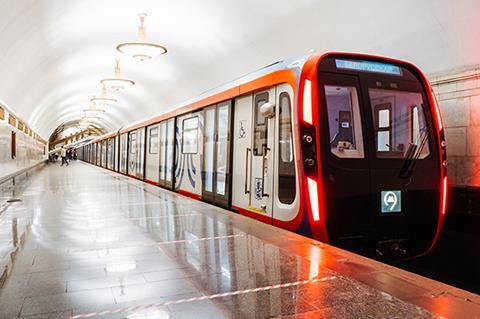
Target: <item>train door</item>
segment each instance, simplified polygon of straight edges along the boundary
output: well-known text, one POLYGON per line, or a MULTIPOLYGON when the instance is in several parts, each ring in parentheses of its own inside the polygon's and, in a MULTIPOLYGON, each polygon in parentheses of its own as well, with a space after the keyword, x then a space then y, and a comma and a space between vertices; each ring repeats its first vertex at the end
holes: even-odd
POLYGON ((107 166, 107 140, 103 140, 101 143, 101 147, 102 151, 101 156, 101 167, 106 168, 107 166))
POLYGON ((111 146, 111 153, 110 151, 111 157, 110 161, 111 169, 114 170, 115 170, 116 162, 116 137, 112 137, 110 140, 111 146))
POLYGON ((175 188, 180 192, 192 197, 201 197, 202 190, 201 167, 201 155, 203 151, 203 129, 203 111, 202 111, 179 116, 176 121, 176 137, 175 172, 175 188))
POLYGON ((160 132, 160 138, 159 177, 159 184, 164 187, 171 189, 173 188, 173 181, 174 147, 175 139, 174 141, 175 131, 175 119, 173 118, 168 120, 162 121, 159 126, 160 132))
POLYGON ((167 160, 166 156, 167 142, 167 121, 163 121, 159 124, 160 134, 160 146, 159 167, 159 185, 165 187, 166 181, 167 160))
POLYGON ((214 204, 225 207, 229 207, 230 189, 230 148, 231 114, 231 100, 223 103, 209 107, 204 110, 204 136, 203 140, 204 146, 203 150, 202 171, 202 199, 214 204))
POLYGON ((274 109, 275 97, 275 88, 242 97, 237 99, 235 104, 234 145, 234 173, 232 206, 256 213, 258 218, 271 223, 273 215, 273 196, 274 184, 273 175, 274 171, 275 137, 275 113, 274 109))
POLYGON ((347 247, 351 244, 356 244, 357 240, 361 240, 362 235, 371 232, 368 228, 370 224, 370 179, 369 162, 364 143, 364 130, 362 99, 362 93, 357 76, 341 75, 326 73, 320 73, 320 95, 324 102, 319 105, 325 105, 324 112, 320 114, 320 123, 329 123, 322 127, 322 159, 326 197, 326 224, 328 228, 328 232, 334 243, 341 243, 343 247, 347 247))
POLYGON ((275 111, 275 144, 273 160, 274 164, 274 174, 270 178, 274 180, 273 192, 274 196, 273 201, 273 224, 275 225, 277 221, 287 222, 295 218, 298 213, 300 204, 298 191, 299 187, 294 144, 294 139, 293 130, 294 126, 293 109, 293 101, 294 93, 292 87, 287 84, 281 84, 276 88, 275 111))
POLYGON ((98 143, 94 143, 94 147, 93 145, 94 150, 94 154, 93 163, 94 165, 98 165, 98 154, 99 152, 98 143))
POLYGON ((427 249, 435 233, 435 222, 438 210, 438 201, 435 191, 440 183, 437 173, 438 155, 430 144, 434 139, 433 125, 427 125, 432 122, 421 83, 417 81, 407 81, 400 79, 381 78, 367 74, 360 75, 363 90, 366 121, 372 129, 369 133, 369 142, 371 170, 370 176, 371 180, 372 226, 375 230, 377 250, 385 252, 395 246, 397 251, 403 250, 407 253, 414 254, 427 249), (423 247, 416 252, 417 247, 423 247))
POLYGON ((120 173, 125 174, 127 174, 127 168, 128 148, 128 133, 124 133, 120 135, 120 165, 119 169, 120 173))
POLYGON ((102 147, 103 143, 102 142, 98 142, 97 145, 97 165, 101 167, 102 165, 102 158, 103 152, 102 147))
POLYGON ((112 158, 110 151, 111 153, 111 143, 109 138, 105 140, 106 153, 105 164, 105 168, 110 169, 110 162, 111 156, 112 158))
POLYGON ((128 161, 127 170, 127 174, 133 177, 135 177, 137 154, 138 149, 137 146, 137 131, 133 131, 128 133, 128 150, 127 163, 128 161))
POLYGON ((159 154, 160 149, 159 144, 159 124, 147 127, 147 135, 146 156, 145 160, 146 162, 145 177, 147 181, 155 183, 159 183, 159 170, 160 158, 159 154))
POLYGON ((129 140, 128 163, 128 167, 127 171, 128 175, 141 179, 143 179, 144 173, 143 175, 144 167, 144 134, 145 130, 143 129, 144 128, 129 132, 129 140))
POLYGON ((115 169, 114 168, 115 149, 114 144, 114 138, 112 137, 107 140, 107 149, 108 147, 107 156, 107 161, 108 163, 107 168, 111 170, 115 169))
POLYGON ((114 170, 118 172, 119 170, 119 135, 116 135, 114 138, 114 170))

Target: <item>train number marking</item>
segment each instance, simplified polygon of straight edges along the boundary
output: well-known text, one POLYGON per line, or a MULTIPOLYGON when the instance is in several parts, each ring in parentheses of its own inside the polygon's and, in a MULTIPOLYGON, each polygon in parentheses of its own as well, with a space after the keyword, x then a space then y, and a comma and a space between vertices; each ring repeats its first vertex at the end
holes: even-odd
POLYGON ((382 191, 381 194, 381 212, 384 213, 388 213, 401 212, 401 191, 382 191))

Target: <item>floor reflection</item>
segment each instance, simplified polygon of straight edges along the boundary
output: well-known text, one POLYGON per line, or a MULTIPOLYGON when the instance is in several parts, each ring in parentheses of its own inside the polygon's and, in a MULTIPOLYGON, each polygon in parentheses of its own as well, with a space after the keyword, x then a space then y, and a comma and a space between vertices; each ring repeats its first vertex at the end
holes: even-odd
POLYGON ((247 233, 236 226, 228 214, 215 207, 168 192, 79 163, 73 163, 69 168, 50 167, 38 173, 23 190, 25 197, 16 211, 13 206, 0 218, 9 222, 0 224, 1 240, 15 246, 21 242, 22 233, 31 224, 31 234, 23 239, 27 248, 18 254, 18 264, 13 267, 11 277, 0 294, 0 312, 9 318, 42 314, 54 316, 100 317, 99 312, 110 318, 262 318, 303 314, 307 315, 332 314, 353 311, 355 305, 384 305, 384 309, 401 309, 388 317, 429 317, 427 313, 327 269, 322 261, 322 247, 313 249, 309 259, 299 257, 281 246, 268 243, 252 232, 247 233), (11 237, 3 239, 7 230, 11 237))

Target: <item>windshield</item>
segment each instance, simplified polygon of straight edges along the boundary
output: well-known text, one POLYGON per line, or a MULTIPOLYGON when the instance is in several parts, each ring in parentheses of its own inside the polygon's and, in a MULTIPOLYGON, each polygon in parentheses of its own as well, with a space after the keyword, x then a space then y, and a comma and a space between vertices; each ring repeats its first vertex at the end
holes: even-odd
POLYGON ((418 158, 422 159, 428 156, 430 152, 428 142, 428 130, 423 109, 423 99, 421 93, 380 89, 376 89, 370 88, 369 94, 372 110, 375 136, 376 158, 405 158, 408 150, 411 144, 418 146, 425 141, 418 158))

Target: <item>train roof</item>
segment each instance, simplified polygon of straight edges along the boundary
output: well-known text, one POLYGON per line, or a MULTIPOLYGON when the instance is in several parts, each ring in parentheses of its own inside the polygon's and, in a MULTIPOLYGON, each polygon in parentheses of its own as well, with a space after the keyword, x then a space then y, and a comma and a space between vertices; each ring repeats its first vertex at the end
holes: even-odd
POLYGON ((224 92, 230 91, 235 89, 239 89, 239 93, 242 92, 240 87, 245 84, 253 81, 259 78, 281 71, 288 70, 292 70, 298 75, 300 72, 303 65, 310 55, 301 56, 278 61, 246 74, 234 80, 227 83, 203 92, 196 97, 173 106, 171 111, 145 119, 136 122, 127 126, 123 127, 118 130, 107 133, 93 140, 88 144, 95 143, 117 135, 123 133, 158 122, 166 118, 182 114, 188 112, 188 109, 196 109, 192 106, 198 106, 201 102, 205 101, 206 105, 221 102, 219 101, 208 103, 209 98, 224 92))
POLYGON ((279 76, 285 78, 293 75, 296 81, 306 61, 311 58, 315 58, 319 60, 331 55, 349 55, 358 57, 369 58, 382 59, 412 67, 419 71, 416 66, 408 62, 396 59, 367 54, 348 52, 322 52, 293 57, 275 62, 240 77, 223 85, 210 89, 193 98, 173 106, 170 111, 142 120, 103 135, 93 140, 87 144, 95 143, 111 137, 153 124, 172 117, 187 113, 206 106, 224 101, 240 95, 244 94, 279 83, 277 80, 279 76), (263 81, 258 80, 263 79, 263 81))

